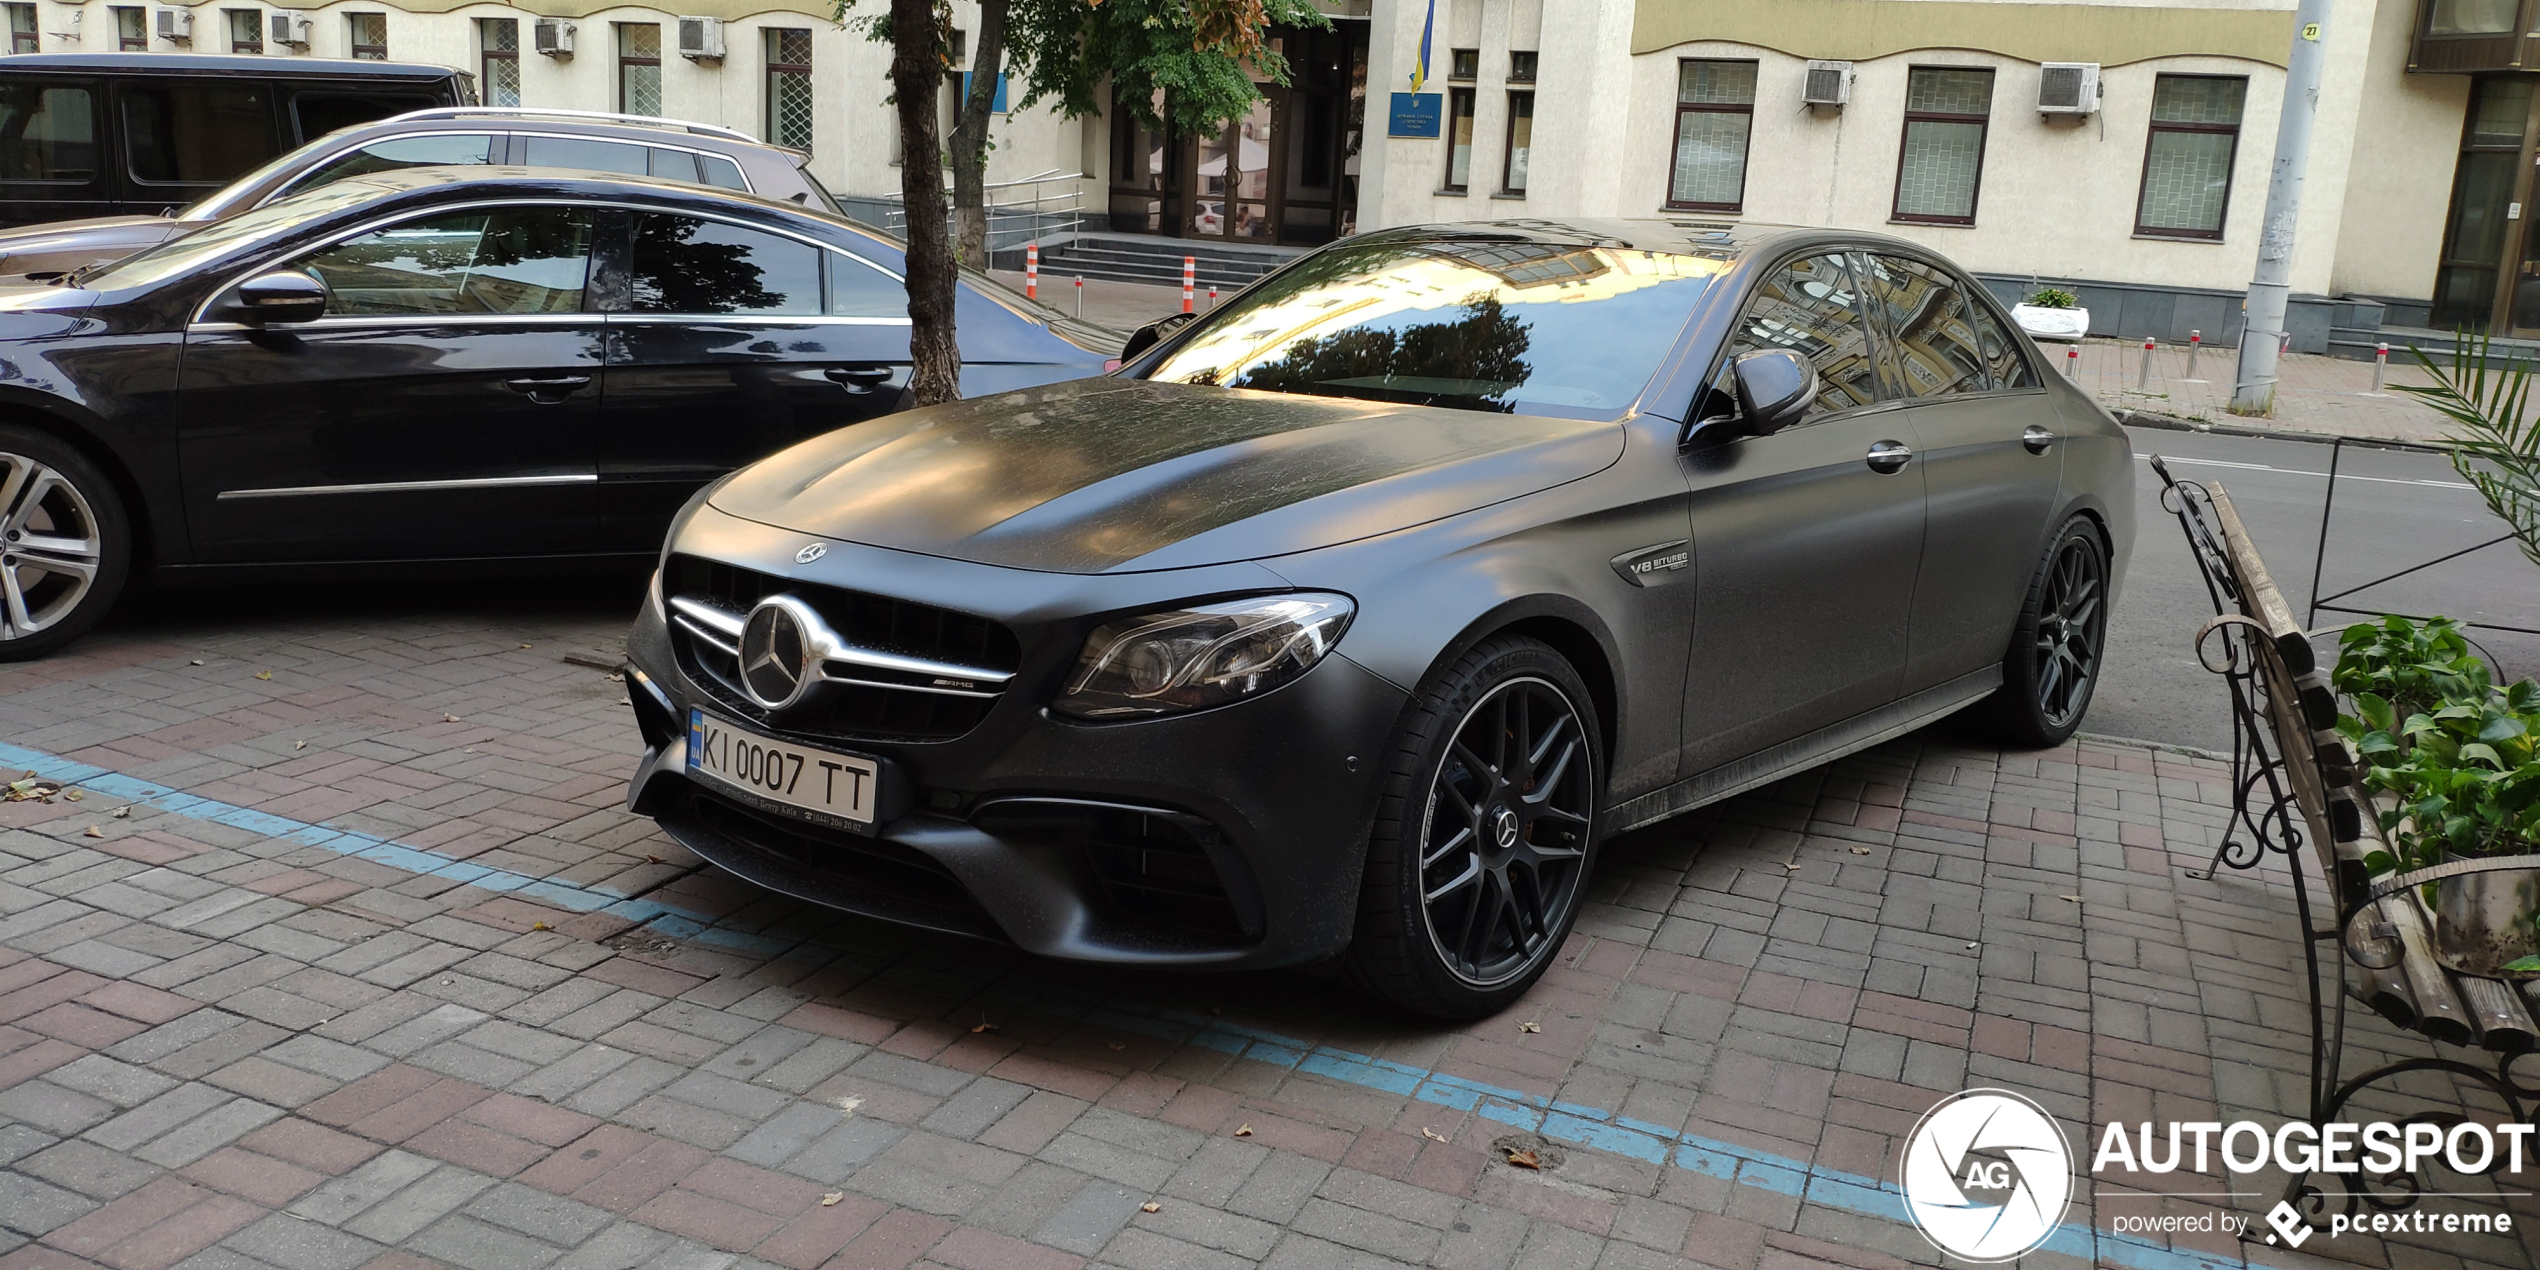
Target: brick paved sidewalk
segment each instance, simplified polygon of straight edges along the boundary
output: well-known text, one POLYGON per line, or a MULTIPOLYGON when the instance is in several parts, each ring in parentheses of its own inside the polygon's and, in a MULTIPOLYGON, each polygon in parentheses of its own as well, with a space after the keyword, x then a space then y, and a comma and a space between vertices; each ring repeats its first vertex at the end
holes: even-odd
MULTIPOLYGON (((1977 1083, 2039 1098, 2086 1153, 2098 1119, 2277 1119, 2300 1103, 2308 1049, 2283 876, 2187 879, 2216 841, 2228 792, 2213 761, 2109 743, 2003 755, 1935 729, 1610 846, 1579 933, 1522 1009, 1463 1029, 1422 1025, 1305 975, 1199 976, 1084 969, 847 919, 729 881, 617 809, 636 738, 614 682, 559 657, 606 655, 623 625, 616 602, 539 601, 501 619, 275 600, 298 613, 160 611, 43 663, 0 669, 0 762, 74 778, 83 798, 0 805, 0 1266, 227 1267, 959 1267, 1766 1267, 1935 1263, 1893 1196, 1896 1142, 1937 1098, 1977 1083), (1536 1148, 1543 1171, 1506 1164, 1507 1146, 1536 1148)), ((2237 1257, 2227 1237, 2120 1240, 2089 1232, 2168 1204, 2081 1189, 2064 1234, 2030 1263, 2184 1267, 2237 1257)), ((2310 1244, 2361 1264, 2533 1266, 2522 1235, 2310 1244)), ((2426 1050, 2367 1018, 2365 1050, 2426 1050)), ((2426 1078, 2417 1095, 2462 1107, 2448 1080, 2426 1078)))

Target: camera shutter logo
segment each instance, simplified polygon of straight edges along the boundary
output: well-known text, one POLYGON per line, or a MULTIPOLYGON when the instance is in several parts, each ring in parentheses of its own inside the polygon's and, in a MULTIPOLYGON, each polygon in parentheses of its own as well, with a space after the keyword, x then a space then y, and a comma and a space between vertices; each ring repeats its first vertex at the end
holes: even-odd
POLYGON ((2057 1122, 2031 1099, 2003 1090, 1974 1088, 1941 1101, 1919 1121, 1906 1141, 1901 1179, 1907 1210, 1919 1230, 1942 1252, 1970 1262, 2007 1262, 2039 1247, 2060 1225, 2071 1197, 2073 1164, 2069 1144, 2057 1122))

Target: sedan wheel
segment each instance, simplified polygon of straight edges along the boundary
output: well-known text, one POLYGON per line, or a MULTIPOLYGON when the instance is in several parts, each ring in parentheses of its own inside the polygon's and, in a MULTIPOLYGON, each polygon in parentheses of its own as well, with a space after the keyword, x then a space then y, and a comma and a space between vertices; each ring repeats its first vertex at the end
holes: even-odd
POLYGON ((1433 677, 1394 749, 1369 853, 1349 971, 1362 986, 1420 1013, 1457 1018, 1485 1016, 1516 1000, 1549 968, 1570 929, 1593 861, 1602 765, 1601 740, 1589 697, 1575 670, 1550 647, 1529 639, 1503 637, 1485 642, 1433 677))
POLYGON ((127 553, 122 509, 111 486, 87 459, 47 435, 0 425, 0 660, 40 656, 93 624, 111 604, 122 583, 127 553))
POLYGON ((2046 555, 2025 602, 2003 668, 2003 686, 1988 703, 1997 730, 2012 743, 2038 747, 2058 745, 2071 736, 2088 710, 2102 665, 2106 633, 2108 565, 2105 550, 2093 525, 2078 517, 2064 526, 2046 555))

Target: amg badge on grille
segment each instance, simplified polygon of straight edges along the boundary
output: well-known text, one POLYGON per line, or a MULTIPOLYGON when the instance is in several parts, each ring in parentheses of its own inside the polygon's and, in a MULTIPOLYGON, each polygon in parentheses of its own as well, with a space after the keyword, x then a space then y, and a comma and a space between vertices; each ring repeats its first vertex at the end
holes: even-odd
POLYGON ((1611 563, 1618 574, 1633 585, 1645 587, 1662 585, 1684 575, 1690 563, 1689 540, 1677 540, 1627 552, 1614 558, 1611 563))

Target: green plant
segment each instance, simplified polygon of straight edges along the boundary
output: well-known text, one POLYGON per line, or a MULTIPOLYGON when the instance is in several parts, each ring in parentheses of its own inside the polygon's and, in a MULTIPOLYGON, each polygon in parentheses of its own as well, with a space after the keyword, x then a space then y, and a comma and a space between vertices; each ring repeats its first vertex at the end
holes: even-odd
POLYGON ((2415 395, 2462 428, 2450 459, 2457 471, 2478 490, 2493 513, 2504 522, 2529 560, 2540 566, 2540 420, 2529 413, 2532 363, 2510 358, 2503 367, 2491 367, 2489 338, 2457 333, 2452 369, 2447 372, 2418 348, 2409 349, 2435 382, 2429 386, 2394 385, 2398 390, 2415 395))
POLYGON ((2365 787, 2392 795, 2396 804, 2380 815, 2393 850, 2369 853, 2364 864, 2373 875, 2411 870, 2454 858, 2540 853, 2540 755, 2535 755, 2535 739, 2540 739, 2540 683, 2525 679, 2503 690, 2484 686, 2472 697, 2401 717, 2388 699, 2369 691, 2354 695, 2355 713, 2338 721, 2366 764, 2365 787))
POLYGON ((2493 683, 2488 665, 2473 653, 2456 620, 2437 617, 2421 625, 2394 615, 2375 623, 2359 623, 2346 629, 2340 638, 2341 652, 2330 682, 2338 692, 2351 698, 2370 693, 2388 702, 2394 715, 2401 720, 2451 702, 2479 700, 2493 683))
POLYGON ((2079 299, 2072 291, 2051 287, 2043 287, 2031 294, 2025 302, 2029 305, 2042 308, 2071 309, 2079 306, 2079 299))

